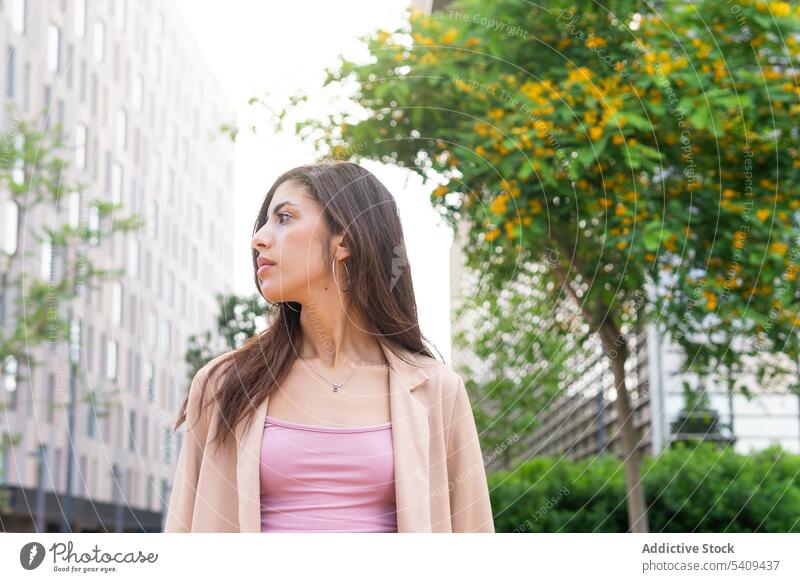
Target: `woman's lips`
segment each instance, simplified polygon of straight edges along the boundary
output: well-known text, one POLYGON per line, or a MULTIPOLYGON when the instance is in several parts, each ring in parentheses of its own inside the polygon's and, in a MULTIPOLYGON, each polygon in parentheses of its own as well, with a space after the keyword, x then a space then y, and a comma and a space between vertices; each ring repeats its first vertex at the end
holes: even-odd
POLYGON ((263 264, 257 271, 257 276, 260 278, 264 276, 267 272, 268 270, 273 268, 277 266, 274 264, 263 264))

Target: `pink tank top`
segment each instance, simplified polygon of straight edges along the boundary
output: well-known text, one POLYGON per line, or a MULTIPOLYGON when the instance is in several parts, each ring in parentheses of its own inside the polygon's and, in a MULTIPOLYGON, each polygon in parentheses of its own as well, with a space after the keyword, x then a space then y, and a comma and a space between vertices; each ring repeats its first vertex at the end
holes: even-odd
POLYGON ((264 426, 261 449, 260 478, 261 532, 397 532, 394 475, 394 461, 391 422, 372 426, 344 427, 327 427, 295 423, 267 416, 264 426))

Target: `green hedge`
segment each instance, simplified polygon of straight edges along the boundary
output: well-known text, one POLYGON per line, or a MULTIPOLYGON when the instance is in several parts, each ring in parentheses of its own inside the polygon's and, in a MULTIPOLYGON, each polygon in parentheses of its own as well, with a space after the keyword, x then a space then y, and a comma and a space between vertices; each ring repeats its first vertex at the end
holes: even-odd
MULTIPOLYGON (((657 457, 645 459, 643 470, 650 532, 800 532, 800 455, 790 454, 775 446, 750 455, 739 454, 728 448, 720 450, 707 442, 694 446, 681 444, 657 457)), ((497 532, 623 532, 627 530, 624 478, 621 461, 610 455, 575 462, 565 458, 535 458, 510 471, 497 472, 488 476, 497 532)))

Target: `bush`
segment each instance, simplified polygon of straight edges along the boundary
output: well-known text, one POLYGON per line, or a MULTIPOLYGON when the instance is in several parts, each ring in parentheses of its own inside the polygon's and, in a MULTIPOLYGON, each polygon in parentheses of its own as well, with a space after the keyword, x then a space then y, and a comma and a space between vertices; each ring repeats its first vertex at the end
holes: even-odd
MULTIPOLYGON (((800 455, 789 454, 776 446, 748 455, 738 454, 729 448, 719 449, 707 442, 694 445, 680 444, 657 457, 645 459, 643 471, 651 532, 800 532, 800 455)), ((627 530, 624 478, 621 461, 615 457, 603 456, 575 462, 565 458, 535 458, 510 471, 497 472, 488 476, 497 532, 623 532, 627 530)))

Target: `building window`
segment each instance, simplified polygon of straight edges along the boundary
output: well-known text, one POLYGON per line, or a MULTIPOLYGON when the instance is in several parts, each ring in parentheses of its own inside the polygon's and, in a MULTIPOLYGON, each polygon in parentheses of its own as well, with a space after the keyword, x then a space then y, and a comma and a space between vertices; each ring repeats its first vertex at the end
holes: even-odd
POLYGON ((118 281, 114 281, 112 285, 112 320, 115 325, 122 325, 122 284, 118 281))
POLYGON ((24 34, 26 27, 26 12, 27 4, 26 0, 12 0, 12 8, 11 23, 13 31, 18 34, 24 34))
POLYGON ((178 147, 177 126, 175 122, 171 122, 169 127, 168 140, 169 138, 168 145, 169 149, 173 156, 177 159, 178 155, 178 147))
POLYGON ((149 440, 148 435, 149 429, 147 416, 144 416, 142 420, 142 437, 143 441, 142 446, 142 455, 146 458, 149 453, 149 440))
POLYGON ((176 179, 174 170, 171 167, 168 172, 168 200, 170 205, 174 205, 175 201, 176 179))
POLYGON ((105 57, 105 25, 103 21, 98 19, 94 24, 94 32, 93 45, 95 62, 99 63, 103 61, 105 57))
POLYGON ((139 241, 132 234, 129 239, 129 260, 128 271, 131 277, 135 278, 139 276, 139 241))
POLYGON ((55 378, 54 374, 50 373, 47 378, 47 395, 46 416, 47 422, 52 423, 55 404, 55 378))
POLYGON ((130 429, 129 436, 129 450, 135 450, 136 446, 135 444, 136 436, 136 415, 135 411, 130 411, 129 416, 130 429))
POLYGON ((174 272, 170 269, 168 273, 168 288, 167 286, 168 302, 170 307, 175 307, 175 277, 174 272))
POLYGON ((106 358, 106 379, 113 381, 117 379, 117 344, 116 340, 110 339, 107 341, 106 358))
POLYGON ((135 382, 134 371, 135 373, 134 362, 134 356, 132 348, 128 348, 127 355, 127 388, 130 392, 134 390, 135 382))
MULTIPOLYGON (((87 367, 89 372, 91 372, 93 368, 94 340, 94 331, 93 326, 89 325, 87 329, 86 349, 87 367)), ((87 290, 91 293, 91 288, 87 285, 87 290)))
POLYGON ((7 200, 4 202, 0 203, 0 217, 2 217, 2 222, 4 235, 2 238, 2 248, 7 254, 12 255, 16 254, 17 245, 18 231, 17 227, 19 210, 16 202, 12 200, 7 200))
POLYGON ((150 251, 146 251, 144 259, 145 260, 144 269, 144 279, 146 287, 149 289, 151 288, 152 262, 151 255, 150 251))
POLYGON ((151 74, 153 78, 157 81, 161 81, 161 53, 159 48, 154 48, 154 50, 151 61, 151 74))
POLYGON ((155 383, 155 373, 154 366, 152 362, 148 362, 145 369, 145 379, 147 390, 147 400, 152 403, 155 399, 155 394, 156 390, 155 383))
POLYGON ((69 193, 69 226, 74 229, 78 229, 80 225, 81 198, 81 194, 79 190, 69 193))
POLYGON ((51 23, 48 27, 48 39, 47 62, 48 70, 53 73, 60 72, 61 54, 60 48, 61 42, 61 37, 60 28, 56 25, 51 23))
POLYGON ((134 76, 133 91, 133 104, 137 111, 143 111, 144 91, 144 82, 142 74, 137 74, 134 76))
POLYGON ((151 309, 149 313, 148 320, 148 343, 151 348, 155 348, 157 341, 157 315, 154 309, 151 309))
POLYGON ((115 162, 112 164, 111 175, 111 201, 115 204, 120 204, 122 200, 123 178, 123 171, 122 166, 119 162, 115 162))
POLYGON ((45 234, 42 241, 41 248, 41 267, 40 278, 43 280, 52 280, 53 270, 53 250, 51 238, 49 235, 45 234))
POLYGON ((98 207, 93 203, 89 210, 89 230, 90 232, 89 241, 91 245, 96 246, 99 244, 99 239, 100 219, 98 207))
POLYGON ((75 132, 75 161, 77 169, 85 169, 87 160, 86 143, 87 145, 87 127, 83 124, 77 124, 75 132))
POLYGON ((17 396, 17 359, 10 355, 5 358, 2 369, 2 389, 4 393, 4 402, 13 409, 16 408, 17 396))
POLYGON ((171 352, 171 336, 172 332, 171 323, 165 320, 162 322, 161 343, 162 350, 165 355, 169 356, 171 352))
POLYGON ((86 27, 86 0, 75 0, 74 25, 75 34, 76 38, 84 38, 86 27))
POLYGON ((123 151, 127 148, 127 113, 123 108, 117 111, 116 122, 116 146, 118 150, 123 151))
MULTIPOLYGON (((0 486, 9 483, 10 459, 11 446, 7 445, 0 449, 0 486)), ((7 437, 5 433, 3 435, 2 442, 7 443, 7 437)))
POLYGON ((150 236, 154 239, 158 239, 159 230, 158 225, 159 220, 158 203, 156 200, 151 200, 149 205, 150 209, 149 215, 148 228, 150 236))
POLYGON ((125 29, 126 24, 126 20, 127 2, 124 0, 114 0, 114 17, 115 23, 117 30, 121 31, 125 29))
POLYGON ((163 462, 169 463, 172 457, 171 453, 172 439, 172 432, 169 427, 164 429, 164 433, 163 462))
POLYGON ((15 51, 14 47, 8 47, 7 55, 6 96, 13 99, 14 95, 15 57, 15 51))
POLYGON ((79 76, 79 88, 80 100, 86 102, 87 71, 87 65, 85 59, 81 59, 80 65, 79 76))
POLYGON ((24 69, 23 84, 22 99, 22 103, 25 110, 28 111, 30 110, 30 103, 31 67, 30 63, 26 63, 24 69))
POLYGON ((89 494, 87 485, 88 481, 87 468, 87 461, 85 455, 81 455, 79 460, 80 486, 79 490, 82 495, 88 496, 89 494))

